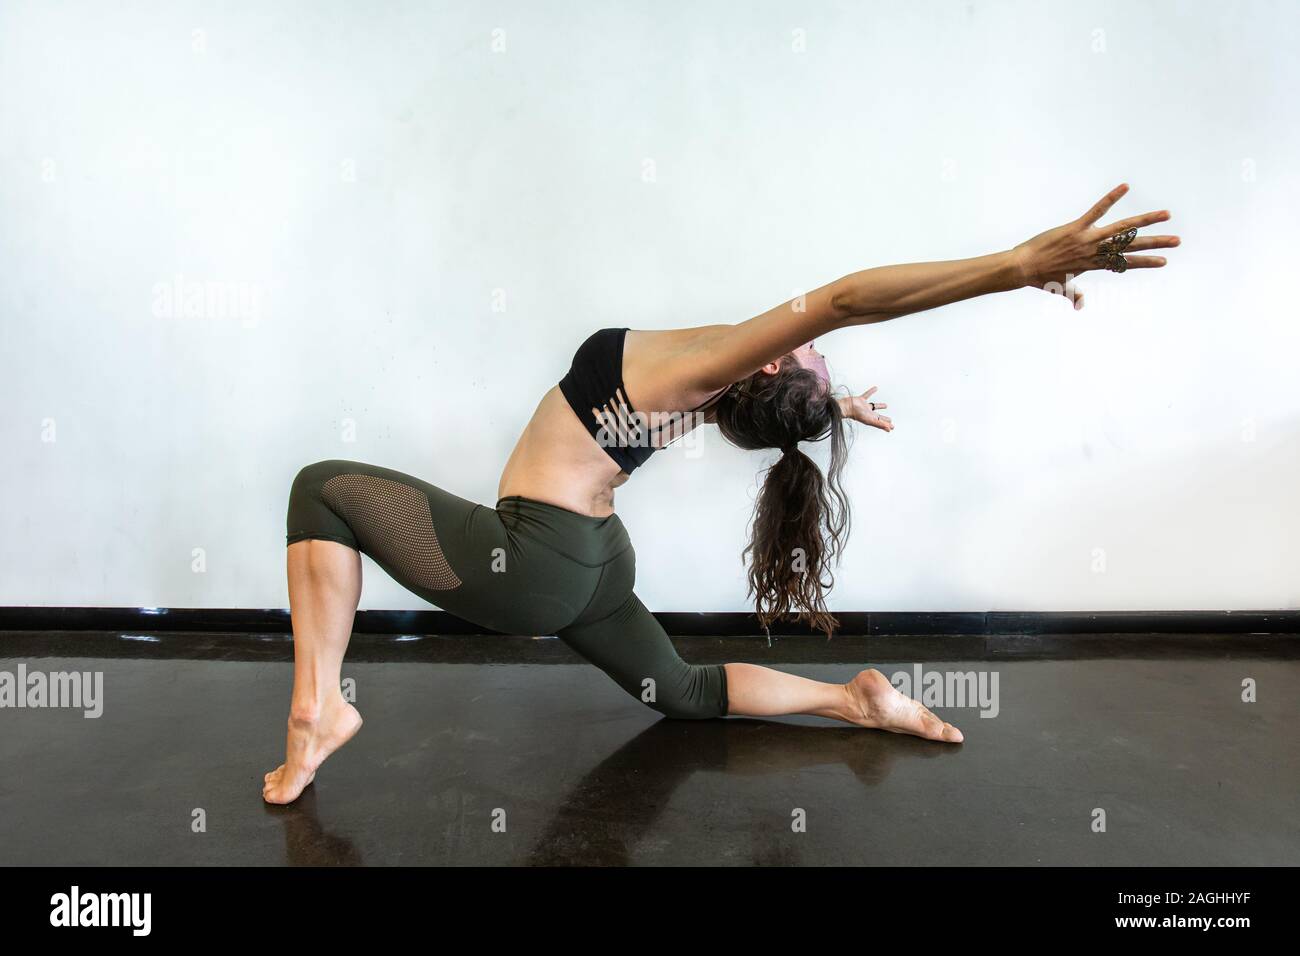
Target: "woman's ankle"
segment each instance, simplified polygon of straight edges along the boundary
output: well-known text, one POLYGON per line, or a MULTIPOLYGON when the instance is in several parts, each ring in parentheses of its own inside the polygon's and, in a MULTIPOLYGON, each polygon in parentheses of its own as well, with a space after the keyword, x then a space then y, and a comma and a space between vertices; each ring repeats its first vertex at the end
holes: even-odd
POLYGON ((289 719, 291 724, 303 726, 310 726, 317 723, 333 709, 333 705, 342 702, 341 692, 336 691, 331 695, 325 695, 313 697, 295 698, 291 700, 289 719))

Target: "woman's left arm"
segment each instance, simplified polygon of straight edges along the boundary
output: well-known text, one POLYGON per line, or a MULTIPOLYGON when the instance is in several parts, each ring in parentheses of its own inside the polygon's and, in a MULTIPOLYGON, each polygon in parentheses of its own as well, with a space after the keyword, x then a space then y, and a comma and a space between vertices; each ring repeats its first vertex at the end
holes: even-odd
POLYGON ((739 324, 697 328, 688 359, 682 359, 692 388, 705 393, 729 385, 805 343, 844 327, 878 322, 991 293, 1031 286, 1067 295, 1079 309, 1083 301, 1067 283, 1070 278, 1096 268, 1156 268, 1166 264, 1162 256, 1126 256, 1119 253, 1178 246, 1178 236, 1135 237, 1137 228, 1169 219, 1168 211, 1151 212, 1098 228, 1095 224, 1129 189, 1123 183, 1104 196, 1078 219, 1040 234, 1006 251, 963 260, 892 265, 855 272, 739 324))
MULTIPOLYGON (((870 324, 995 292, 1009 291, 1028 286, 1071 295, 1067 280, 1088 271, 1114 264, 1109 254, 1102 252, 1102 243, 1136 229, 1169 219, 1168 210, 1147 213, 1097 228, 1096 223, 1129 188, 1123 183, 1104 196, 1078 219, 1040 234, 1008 251, 962 260, 891 265, 864 270, 835 281, 831 298, 835 315, 846 325, 870 324)), ((1130 237, 1116 251, 1125 253, 1180 245, 1177 235, 1130 237)), ((1162 256, 1123 256, 1125 268, 1159 268, 1167 263, 1162 256)), ((1076 297, 1075 308, 1082 308, 1082 297, 1076 297)))
POLYGON ((1014 249, 968 259, 892 265, 876 267, 845 276, 833 284, 832 302, 835 315, 845 326, 875 323, 996 292, 1011 291, 1023 287, 1027 282, 1014 249))

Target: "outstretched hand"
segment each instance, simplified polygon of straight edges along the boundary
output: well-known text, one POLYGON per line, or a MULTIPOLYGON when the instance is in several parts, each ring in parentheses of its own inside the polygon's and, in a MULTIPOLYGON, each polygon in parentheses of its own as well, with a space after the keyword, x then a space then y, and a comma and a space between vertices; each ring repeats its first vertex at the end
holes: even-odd
MULTIPOLYGON (((1098 227, 1096 223, 1129 189, 1128 184, 1121 184, 1105 195, 1078 219, 1044 232, 1016 246, 1013 252, 1025 284, 1057 294, 1062 294, 1072 301, 1076 310, 1083 307, 1083 296, 1068 281, 1087 271, 1107 267, 1107 256, 1099 250, 1102 242, 1170 218, 1169 210, 1152 211, 1098 227)), ((1168 261, 1162 256, 1127 255, 1132 252, 1175 247, 1181 243, 1177 235, 1138 236, 1119 249, 1129 269, 1160 268, 1168 261)))
POLYGON ((885 415, 879 414, 879 410, 887 408, 887 403, 871 401, 871 397, 877 390, 878 386, 873 386, 858 396, 849 396, 838 399, 844 417, 878 428, 887 432, 892 431, 894 427, 891 419, 885 415))

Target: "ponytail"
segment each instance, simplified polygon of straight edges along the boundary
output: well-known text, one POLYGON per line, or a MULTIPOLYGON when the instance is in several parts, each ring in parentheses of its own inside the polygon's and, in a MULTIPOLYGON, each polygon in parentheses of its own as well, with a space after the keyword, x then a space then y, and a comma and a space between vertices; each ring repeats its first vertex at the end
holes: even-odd
POLYGON ((840 482, 847 451, 841 410, 826 384, 813 372, 787 362, 776 376, 751 377, 746 388, 735 389, 718 405, 717 422, 726 440, 744 448, 781 448, 781 457, 768 469, 758 495, 750 528, 750 539, 741 555, 748 563, 748 586, 759 622, 765 627, 793 613, 830 637, 839 624, 826 607, 825 597, 833 583, 832 565, 837 564, 850 527, 850 507, 840 482), (830 438, 830 462, 827 475, 797 446, 800 439, 814 440, 830 438))

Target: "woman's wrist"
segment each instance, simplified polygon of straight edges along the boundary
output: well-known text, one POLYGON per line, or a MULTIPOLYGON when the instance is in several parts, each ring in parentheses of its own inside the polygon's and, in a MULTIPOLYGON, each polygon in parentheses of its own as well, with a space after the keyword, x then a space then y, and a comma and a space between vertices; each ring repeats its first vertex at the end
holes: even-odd
POLYGON ((1032 274, 1028 260, 1028 251, 1019 245, 1005 253, 1009 261, 1008 270, 1009 278, 1012 283, 1011 289, 1023 288, 1031 284, 1032 274))

